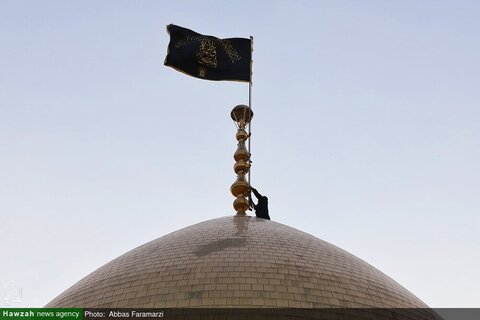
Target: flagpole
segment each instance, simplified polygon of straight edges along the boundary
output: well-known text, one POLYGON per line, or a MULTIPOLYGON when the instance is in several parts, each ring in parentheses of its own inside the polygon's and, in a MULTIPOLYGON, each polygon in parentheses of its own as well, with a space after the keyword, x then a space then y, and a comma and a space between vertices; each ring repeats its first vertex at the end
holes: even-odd
MULTIPOLYGON (((248 151, 250 154, 251 156, 251 121, 250 120, 248 132, 249 136, 248 143, 248 151)), ((249 86, 249 106, 251 110, 251 98, 252 88, 252 84, 250 81, 249 86)), ((248 181, 250 186, 251 186, 251 166, 248 172, 248 181)), ((249 160, 250 162, 251 165, 251 160, 249 160)))
MULTIPOLYGON (((253 61, 253 38, 254 37, 250 36, 251 44, 251 60, 250 69, 251 75, 250 73, 249 92, 249 107, 251 111, 253 111, 252 106, 252 80, 253 71, 252 73, 253 61)), ((251 130, 252 122, 251 120, 248 126, 249 128, 248 136, 249 134, 248 145, 248 151, 251 156, 251 130)), ((251 166, 250 167, 248 173, 248 182, 251 187, 251 166)), ((251 160, 249 158, 249 164, 251 165, 251 160)))

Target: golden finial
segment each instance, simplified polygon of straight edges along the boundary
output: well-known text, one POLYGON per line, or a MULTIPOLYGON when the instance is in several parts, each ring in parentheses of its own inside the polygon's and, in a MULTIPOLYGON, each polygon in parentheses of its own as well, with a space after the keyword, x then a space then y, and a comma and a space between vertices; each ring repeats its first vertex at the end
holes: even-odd
POLYGON ((236 138, 238 142, 236 151, 234 155, 235 162, 234 166, 234 170, 237 175, 237 179, 232 185, 230 189, 232 195, 237 198, 233 201, 233 206, 237 213, 237 215, 246 215, 246 212, 249 206, 248 196, 250 189, 249 183, 246 179, 246 175, 250 168, 250 154, 246 147, 245 142, 249 137, 249 135, 245 129, 253 117, 253 112, 247 105, 236 105, 231 112, 231 117, 237 127, 236 138))

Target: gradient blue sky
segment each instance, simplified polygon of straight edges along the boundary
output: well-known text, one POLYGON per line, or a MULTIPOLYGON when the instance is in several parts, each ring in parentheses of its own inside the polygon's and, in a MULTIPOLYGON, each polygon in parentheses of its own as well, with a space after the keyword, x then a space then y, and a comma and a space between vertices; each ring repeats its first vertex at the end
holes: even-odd
POLYGON ((355 254, 396 280, 432 307, 478 307, 480 299, 480 185, 480 3, 476 1, 42 1, 1 0, 0 9, 0 286, 14 280, 23 291, 21 306, 40 307, 87 274, 134 247, 178 229, 211 218, 234 214, 229 187, 234 181, 233 160, 235 127, 229 118, 231 107, 248 101, 248 86, 242 83, 201 81, 162 66, 168 41, 165 25, 172 23, 217 37, 254 37, 254 64, 252 160, 252 181, 259 191, 269 196, 271 219, 317 236, 355 254))

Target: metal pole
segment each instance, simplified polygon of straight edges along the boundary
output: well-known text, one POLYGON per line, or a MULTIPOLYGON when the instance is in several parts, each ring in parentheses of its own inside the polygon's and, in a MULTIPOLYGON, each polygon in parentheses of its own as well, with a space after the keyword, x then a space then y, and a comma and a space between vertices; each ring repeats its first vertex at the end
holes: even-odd
MULTIPOLYGON (((254 37, 250 36, 251 44, 251 58, 250 71, 251 73, 249 85, 249 107, 251 111, 253 111, 252 106, 252 79, 253 71, 252 73, 253 61, 253 38, 254 37)), ((248 151, 251 156, 251 133, 252 119, 249 123, 248 128, 249 126, 248 132, 249 136, 248 141, 248 151)), ((248 182, 251 187, 251 165, 248 172, 248 182)), ((251 160, 249 158, 249 164, 251 164, 251 160)))

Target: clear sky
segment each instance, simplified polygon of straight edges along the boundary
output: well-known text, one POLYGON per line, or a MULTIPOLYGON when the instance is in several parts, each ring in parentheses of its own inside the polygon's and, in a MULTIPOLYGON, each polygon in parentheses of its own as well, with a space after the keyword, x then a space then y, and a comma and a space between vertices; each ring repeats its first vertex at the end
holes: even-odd
POLYGON ((22 290, 22 301, 14 306, 40 307, 87 274, 134 247, 197 222, 233 214, 230 186, 235 180, 233 154, 236 148, 235 127, 228 115, 233 106, 248 102, 248 87, 245 83, 204 81, 190 77, 163 66, 168 40, 165 25, 172 23, 218 37, 254 37, 254 85, 253 89, 252 184, 269 197, 271 219, 312 234, 351 252, 386 273, 432 307, 479 307, 480 297, 480 85, 480 3, 476 1, 82 1, 35 1, 1 0, 0 13, 0 287, 13 280, 22 290))

